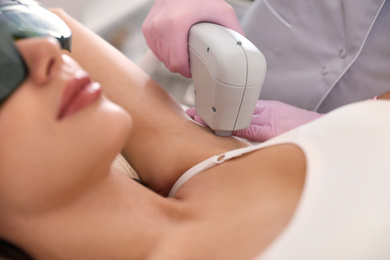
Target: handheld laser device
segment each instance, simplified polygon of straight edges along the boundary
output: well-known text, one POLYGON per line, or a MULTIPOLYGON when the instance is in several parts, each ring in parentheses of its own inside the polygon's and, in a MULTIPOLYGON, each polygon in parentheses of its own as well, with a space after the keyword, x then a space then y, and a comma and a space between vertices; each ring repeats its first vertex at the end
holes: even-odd
POLYGON ((190 67, 193 80, 195 95, 195 111, 218 136, 230 136, 232 131, 244 129, 249 127, 260 92, 265 78, 266 70, 266 60, 262 53, 250 41, 240 34, 232 30, 222 26, 210 23, 198 23, 191 27, 189 35, 189 47, 190 67))

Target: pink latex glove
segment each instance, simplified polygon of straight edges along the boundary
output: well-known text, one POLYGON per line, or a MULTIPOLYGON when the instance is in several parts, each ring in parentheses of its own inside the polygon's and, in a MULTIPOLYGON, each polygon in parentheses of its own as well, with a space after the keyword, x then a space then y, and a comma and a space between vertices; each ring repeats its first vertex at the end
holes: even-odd
POLYGON ((223 0, 156 0, 145 20, 142 27, 146 42, 155 55, 160 59, 171 72, 177 72, 186 77, 191 77, 188 54, 188 34, 192 25, 201 22, 212 22, 229 28, 243 35, 243 31, 233 8, 223 0))
MULTIPOLYGON (((249 127, 243 130, 233 131, 234 136, 245 138, 251 141, 259 142, 263 142, 267 140, 290 130, 314 120, 324 115, 315 112, 302 109, 278 101, 260 100, 256 103, 256 107, 249 127)), ((205 125, 207 124, 195 113, 195 108, 187 108, 187 114, 198 123, 205 125)))

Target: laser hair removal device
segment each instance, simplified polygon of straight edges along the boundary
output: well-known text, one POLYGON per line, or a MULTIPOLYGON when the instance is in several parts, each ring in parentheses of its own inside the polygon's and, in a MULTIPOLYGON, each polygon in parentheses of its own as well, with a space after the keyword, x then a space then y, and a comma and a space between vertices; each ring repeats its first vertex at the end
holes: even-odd
POLYGON ((262 53, 250 41, 240 34, 232 30, 225 27, 210 23, 198 23, 191 27, 188 40, 189 44, 188 48, 189 52, 190 64, 194 87, 195 95, 195 111, 218 136, 230 136, 232 131, 244 129, 249 127, 262 86, 264 82, 266 71, 266 61, 262 53))

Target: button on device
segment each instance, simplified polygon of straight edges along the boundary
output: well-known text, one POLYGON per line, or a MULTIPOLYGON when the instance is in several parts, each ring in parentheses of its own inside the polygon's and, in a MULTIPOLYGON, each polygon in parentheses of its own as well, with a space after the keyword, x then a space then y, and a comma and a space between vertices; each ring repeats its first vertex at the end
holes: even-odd
POLYGON ((347 54, 346 48, 345 50, 344 48, 340 50, 339 53, 339 57, 342 59, 346 58, 347 54))

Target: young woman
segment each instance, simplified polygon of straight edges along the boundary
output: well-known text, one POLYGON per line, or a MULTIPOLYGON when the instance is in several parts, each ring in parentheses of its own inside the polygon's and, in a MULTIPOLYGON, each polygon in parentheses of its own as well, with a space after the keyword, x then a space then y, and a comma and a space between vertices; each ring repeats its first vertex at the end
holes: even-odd
POLYGON ((60 10, 53 10, 66 22, 73 32, 72 54, 60 49, 57 42, 49 37, 20 40, 16 44, 28 67, 30 73, 17 90, 2 103, 0 112, 0 237, 17 246, 35 259, 245 259, 274 257, 311 258, 315 256, 346 255, 350 257, 372 255, 389 256, 383 243, 371 243, 378 238, 385 242, 390 234, 389 225, 373 217, 380 216, 384 219, 390 218, 388 183, 390 141, 384 138, 390 129, 386 116, 390 110, 390 102, 370 101, 351 106, 326 116, 317 121, 258 146, 251 146, 246 142, 232 138, 217 137, 212 132, 190 120, 177 103, 151 79, 119 52, 60 10), (146 188, 114 168, 112 164, 118 153, 122 154, 139 175, 146 188), (357 227, 366 235, 360 239, 352 232, 357 227), (350 220, 358 213, 363 215, 355 222, 350 220), (365 148, 360 150, 349 147, 356 144, 365 148), (331 127, 337 120, 338 130, 331 127), (346 250, 340 247, 340 242, 344 243, 346 250))

